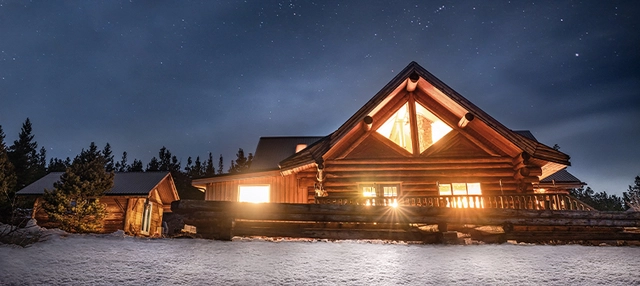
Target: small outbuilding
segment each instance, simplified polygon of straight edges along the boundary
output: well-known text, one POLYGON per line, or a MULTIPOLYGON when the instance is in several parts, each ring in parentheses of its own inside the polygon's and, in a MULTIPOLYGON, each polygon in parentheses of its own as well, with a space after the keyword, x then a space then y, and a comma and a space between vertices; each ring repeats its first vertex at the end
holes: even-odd
MULTIPOLYGON (((107 215, 104 220, 102 232, 109 233, 121 230, 128 234, 147 236, 157 236, 162 234, 163 213, 171 211, 171 202, 180 199, 170 172, 149 172, 143 173, 131 172, 129 173, 115 173, 113 188, 99 200, 106 204, 107 215)), ((36 219, 38 225, 42 227, 53 228, 57 226, 56 222, 50 221, 48 216, 41 206, 43 202, 42 197, 46 188, 53 191, 53 186, 60 178, 63 172, 52 172, 19 191, 16 195, 27 196, 37 196, 31 216, 36 219)))

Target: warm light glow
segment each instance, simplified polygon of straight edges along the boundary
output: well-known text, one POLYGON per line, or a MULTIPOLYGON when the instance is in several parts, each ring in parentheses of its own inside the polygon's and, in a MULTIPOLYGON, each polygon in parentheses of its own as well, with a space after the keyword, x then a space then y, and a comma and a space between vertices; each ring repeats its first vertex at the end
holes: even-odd
POLYGON ((431 146, 438 141, 453 129, 450 127, 423 106, 416 102, 415 104, 417 119, 418 134, 419 140, 420 153, 424 152, 427 148, 431 146))
POLYGON ((439 184, 439 190, 440 196, 448 196, 452 195, 451 189, 451 185, 449 184, 439 184))
POLYGON ((440 196, 445 196, 447 207, 458 208, 484 208, 484 202, 483 198, 478 196, 482 195, 481 187, 481 183, 447 183, 445 184, 438 184, 440 196), (448 197, 453 195, 453 197, 448 197))
POLYGON ((412 153, 412 148, 411 133, 408 108, 408 104, 405 104, 395 113, 381 126, 377 130, 378 133, 384 136, 406 150, 412 153))
POLYGON ((241 202, 262 203, 266 203, 270 201, 269 197, 270 195, 270 185, 239 185, 239 197, 238 201, 241 202))
POLYGON ((397 197, 398 195, 397 189, 399 189, 395 186, 383 186, 383 192, 384 197, 397 197))
POLYGON ((398 207, 398 204, 397 199, 394 199, 390 204, 391 207, 396 208, 398 207))
POLYGON ((452 183, 453 193, 453 195, 467 195, 467 188, 466 183, 452 183))
POLYGON ((297 144, 296 147, 295 153, 297 153, 301 151, 307 147, 307 144, 297 144))
POLYGON ((482 193, 480 185, 480 183, 467 183, 467 194, 470 195, 481 195, 482 193))
POLYGON ((363 192, 363 196, 366 197, 376 197, 376 192, 375 187, 369 186, 365 186, 363 187, 362 188, 363 192))

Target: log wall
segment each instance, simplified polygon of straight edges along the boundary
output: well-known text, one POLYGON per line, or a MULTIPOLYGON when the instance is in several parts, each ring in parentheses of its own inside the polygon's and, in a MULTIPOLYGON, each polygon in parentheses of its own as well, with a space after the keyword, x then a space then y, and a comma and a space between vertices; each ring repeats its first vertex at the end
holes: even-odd
POLYGON ((479 240, 501 242, 510 239, 529 242, 615 240, 640 241, 640 232, 634 232, 640 225, 640 212, 559 211, 549 210, 483 209, 461 209, 403 206, 396 208, 384 206, 298 204, 259 204, 213 201, 177 201, 172 204, 172 211, 183 216, 185 223, 196 226, 198 234, 206 238, 229 240, 235 235, 246 236, 263 236, 344 239, 384 239, 421 241, 427 243, 442 242, 446 232, 453 231, 465 231, 479 240), (480 226, 490 226, 501 231, 495 233, 489 233, 480 226))

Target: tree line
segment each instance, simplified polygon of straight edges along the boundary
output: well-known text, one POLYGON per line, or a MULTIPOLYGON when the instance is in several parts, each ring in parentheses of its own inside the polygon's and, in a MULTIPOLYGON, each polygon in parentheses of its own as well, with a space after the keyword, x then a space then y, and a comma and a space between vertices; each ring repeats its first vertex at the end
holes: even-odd
MULTIPOLYGON (((123 152, 121 158, 116 161, 109 142, 100 151, 93 141, 88 148, 83 150, 73 160, 68 157, 64 159, 56 158, 50 158, 47 162, 46 149, 43 145, 40 149, 34 135, 31 121, 28 117, 22 125, 18 138, 10 145, 5 143, 5 134, 0 124, 0 221, 7 221, 13 209, 18 208, 31 208, 33 201, 21 201, 16 199, 16 192, 52 172, 65 172, 65 176, 74 171, 79 172, 74 163, 79 162, 98 161, 103 171, 107 173, 124 172, 144 172, 167 171, 171 172, 180 197, 186 199, 203 199, 205 195, 190 184, 192 179, 217 175, 225 174, 224 161, 222 154, 215 163, 211 151, 206 159, 188 157, 186 164, 183 169, 181 161, 164 146, 159 150, 158 155, 153 157, 145 167, 141 160, 135 159, 130 163, 127 152, 123 152)), ((231 160, 231 166, 227 169, 227 173, 238 173, 247 171, 251 165, 253 154, 245 155, 243 149, 239 148, 235 160, 231 160)))

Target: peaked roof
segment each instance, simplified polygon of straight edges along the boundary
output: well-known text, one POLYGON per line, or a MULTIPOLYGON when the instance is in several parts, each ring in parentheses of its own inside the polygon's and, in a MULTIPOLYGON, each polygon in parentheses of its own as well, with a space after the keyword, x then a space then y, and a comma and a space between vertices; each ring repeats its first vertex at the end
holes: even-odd
POLYGON ((585 184, 579 179, 570 173, 565 169, 563 169, 540 180, 540 183, 557 183, 555 182, 562 183, 578 183, 585 184))
MULTIPOLYGON (((114 178, 114 184, 111 190, 105 193, 105 195, 137 195, 146 196, 161 183, 165 179, 171 179, 173 186, 173 183, 170 172, 129 172, 127 173, 115 173, 114 178)), ((60 177, 64 172, 52 172, 41 178, 35 182, 29 185, 17 192, 18 195, 43 195, 45 189, 52 190, 55 182, 59 181, 60 177)), ((172 190, 175 194, 175 200, 179 199, 174 185, 172 190)))
POLYGON ((296 153, 296 147, 300 144, 310 145, 324 137, 317 136, 284 136, 282 137, 261 137, 258 143, 251 165, 250 170, 251 172, 258 171, 279 169, 278 163, 283 159, 288 157, 296 153))
POLYGON ((323 161, 322 156, 329 150, 370 113, 383 103, 394 91, 407 82, 409 78, 419 76, 418 85, 425 89, 428 84, 434 87, 456 105, 468 112, 472 113, 475 117, 524 152, 528 153, 533 158, 555 163, 565 166, 570 165, 568 155, 538 142, 534 139, 529 138, 510 130, 448 86, 415 62, 412 62, 397 75, 358 111, 333 133, 318 141, 304 150, 289 157, 280 162, 282 171, 286 171, 323 161))

